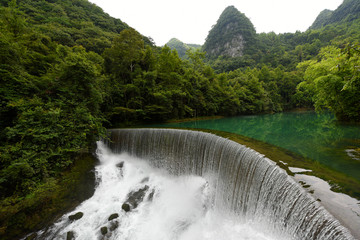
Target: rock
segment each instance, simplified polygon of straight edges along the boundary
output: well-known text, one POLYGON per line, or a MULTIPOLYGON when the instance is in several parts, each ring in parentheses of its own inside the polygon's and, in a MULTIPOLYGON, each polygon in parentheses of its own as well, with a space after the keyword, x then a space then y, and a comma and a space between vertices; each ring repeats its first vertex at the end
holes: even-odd
POLYGON ((127 203, 128 201, 135 209, 138 205, 143 199, 146 193, 149 188, 149 186, 145 185, 144 187, 134 192, 133 193, 132 191, 128 197, 127 203))
POLYGON ((121 168, 123 168, 124 164, 124 162, 119 162, 121 163, 116 164, 116 167, 121 168))
POLYGON ((148 200, 151 201, 152 201, 155 193, 155 189, 151 190, 153 191, 148 195, 148 200))
POLYGON ((131 209, 129 204, 128 203, 124 203, 122 206, 122 208, 125 212, 129 212, 131 209))
POLYGON ((228 6, 223 12, 220 16, 217 22, 210 31, 202 48, 209 56, 217 57, 221 56, 236 57, 242 57, 246 52, 246 50, 256 46, 254 44, 256 41, 256 31, 252 23, 245 15, 240 12, 233 6, 228 6))
POLYGON ((110 221, 119 217, 119 214, 115 213, 113 214, 111 214, 108 219, 108 221, 110 221))
POLYGON ((122 204, 122 208, 125 212, 129 212, 131 209, 135 209, 138 205, 143 199, 145 195, 149 188, 149 186, 145 185, 144 187, 134 192, 129 193, 127 199, 123 205, 122 204))
POLYGON ((82 218, 84 214, 81 212, 79 212, 73 215, 71 215, 67 218, 69 218, 69 220, 73 221, 78 220, 82 218))
POLYGON ((101 230, 101 234, 104 235, 106 235, 108 232, 108 228, 107 227, 103 227, 99 230, 101 230))
POLYGON ((68 231, 70 232, 67 232, 66 240, 74 240, 75 238, 74 232, 72 231, 68 231))
POLYGON ((113 231, 118 228, 119 224, 118 221, 114 221, 116 222, 111 223, 111 225, 109 229, 111 230, 109 231, 113 231))

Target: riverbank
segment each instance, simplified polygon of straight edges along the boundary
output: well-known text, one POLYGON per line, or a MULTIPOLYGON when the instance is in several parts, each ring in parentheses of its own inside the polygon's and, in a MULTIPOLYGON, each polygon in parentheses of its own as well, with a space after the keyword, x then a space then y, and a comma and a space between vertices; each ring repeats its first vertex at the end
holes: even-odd
POLYGON ((186 118, 182 119, 174 119, 168 120, 164 123, 176 123, 187 122, 196 121, 207 120, 220 119, 225 117, 223 116, 205 116, 203 117, 186 118))
POLYGON ((76 159, 73 165, 68 171, 64 172, 59 179, 50 179, 35 191, 23 198, 13 197, 4 199, 0 203, 0 239, 6 240, 11 239, 17 239, 31 232, 33 232, 45 227, 52 222, 65 213, 69 211, 86 199, 92 196, 94 191, 95 178, 93 170, 97 160, 91 153, 81 153, 76 159))

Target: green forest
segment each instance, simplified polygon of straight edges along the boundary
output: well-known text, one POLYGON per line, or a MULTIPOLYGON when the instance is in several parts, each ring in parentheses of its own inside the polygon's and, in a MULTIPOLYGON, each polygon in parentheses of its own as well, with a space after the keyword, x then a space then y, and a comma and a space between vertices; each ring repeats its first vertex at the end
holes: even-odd
MULTIPOLYGON (((81 153, 92 151, 96 140, 105 136, 107 128, 206 116, 232 116, 237 115, 280 112, 297 108, 309 108, 332 111, 339 121, 360 122, 360 4, 358 0, 346 0, 336 11, 323 11, 307 31, 283 34, 267 33, 257 34, 251 22, 234 7, 229 7, 222 13, 217 24, 211 30, 204 46, 187 46, 179 41, 172 40, 183 49, 181 53, 167 45, 161 47, 155 46, 151 38, 145 37, 122 21, 111 17, 100 8, 86 0, 0 0, 0 183, 1 201, 0 234, 6 234, 10 225, 21 226, 22 218, 33 211, 31 207, 20 204, 26 200, 31 201, 56 185, 66 171, 73 167, 77 156, 81 153), (244 40, 243 51, 235 57, 224 55, 219 47, 234 36, 244 40), (235 22, 232 33, 221 33, 222 25, 235 22), (16 214, 24 210, 29 211, 20 216, 16 214)), ((22 226, 26 230, 35 226, 22 226)))

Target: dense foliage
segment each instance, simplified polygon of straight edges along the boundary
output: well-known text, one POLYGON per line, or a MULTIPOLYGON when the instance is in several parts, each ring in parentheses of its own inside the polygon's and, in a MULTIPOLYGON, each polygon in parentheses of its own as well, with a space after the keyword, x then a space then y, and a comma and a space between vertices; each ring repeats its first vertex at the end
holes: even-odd
POLYGON ((305 81, 298 85, 298 93, 311 92, 317 109, 329 109, 333 111, 338 119, 348 121, 353 121, 360 122, 360 45, 347 45, 343 50, 332 46, 326 47, 321 50, 319 55, 320 59, 319 61, 310 60, 299 64, 299 68, 306 66, 305 76, 304 77, 305 81))
POLYGON ((1 119, 0 124, 1 138, 0 153, 1 157, 0 178, 0 189, 4 198, 15 193, 24 194, 32 191, 38 183, 54 176, 55 172, 62 170, 70 165, 75 153, 87 148, 104 131, 100 111, 100 105, 102 101, 102 79, 100 73, 103 59, 95 52, 86 52, 84 48, 79 46, 69 47, 63 46, 54 42, 47 36, 36 31, 26 23, 19 10, 13 6, 1 9, 0 57, 1 93, 1 119))
POLYGON ((144 47, 140 34, 133 30, 124 30, 114 41, 113 46, 104 52, 106 77, 111 87, 108 92, 109 96, 104 105, 104 112, 111 123, 142 121, 157 121, 175 118, 181 118, 213 115, 217 114, 232 115, 242 113, 253 113, 262 111, 265 107, 265 95, 263 87, 258 78, 250 73, 246 74, 238 73, 215 75, 213 70, 203 62, 205 54, 198 51, 188 51, 186 60, 181 60, 177 52, 166 46, 157 51, 149 47, 144 47), (251 98, 255 99, 255 92, 260 98, 258 103, 254 103, 251 98), (242 105, 242 99, 248 103, 242 105), (246 93, 242 92, 246 89, 246 93))

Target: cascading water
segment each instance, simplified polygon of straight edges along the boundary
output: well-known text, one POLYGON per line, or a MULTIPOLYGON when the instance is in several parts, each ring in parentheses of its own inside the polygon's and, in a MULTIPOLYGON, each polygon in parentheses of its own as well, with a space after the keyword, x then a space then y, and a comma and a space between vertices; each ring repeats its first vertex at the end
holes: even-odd
POLYGON ((96 167, 97 185, 94 196, 80 205, 72 212, 64 216, 50 228, 39 232, 37 239, 148 239, 160 240, 221 239, 253 239, 257 240, 284 239, 353 239, 350 233, 291 178, 273 162, 253 150, 226 139, 206 133, 182 130, 160 129, 122 129, 110 131, 110 141, 98 142, 98 156, 101 164, 96 167), (74 221, 77 212, 80 218, 74 221))

